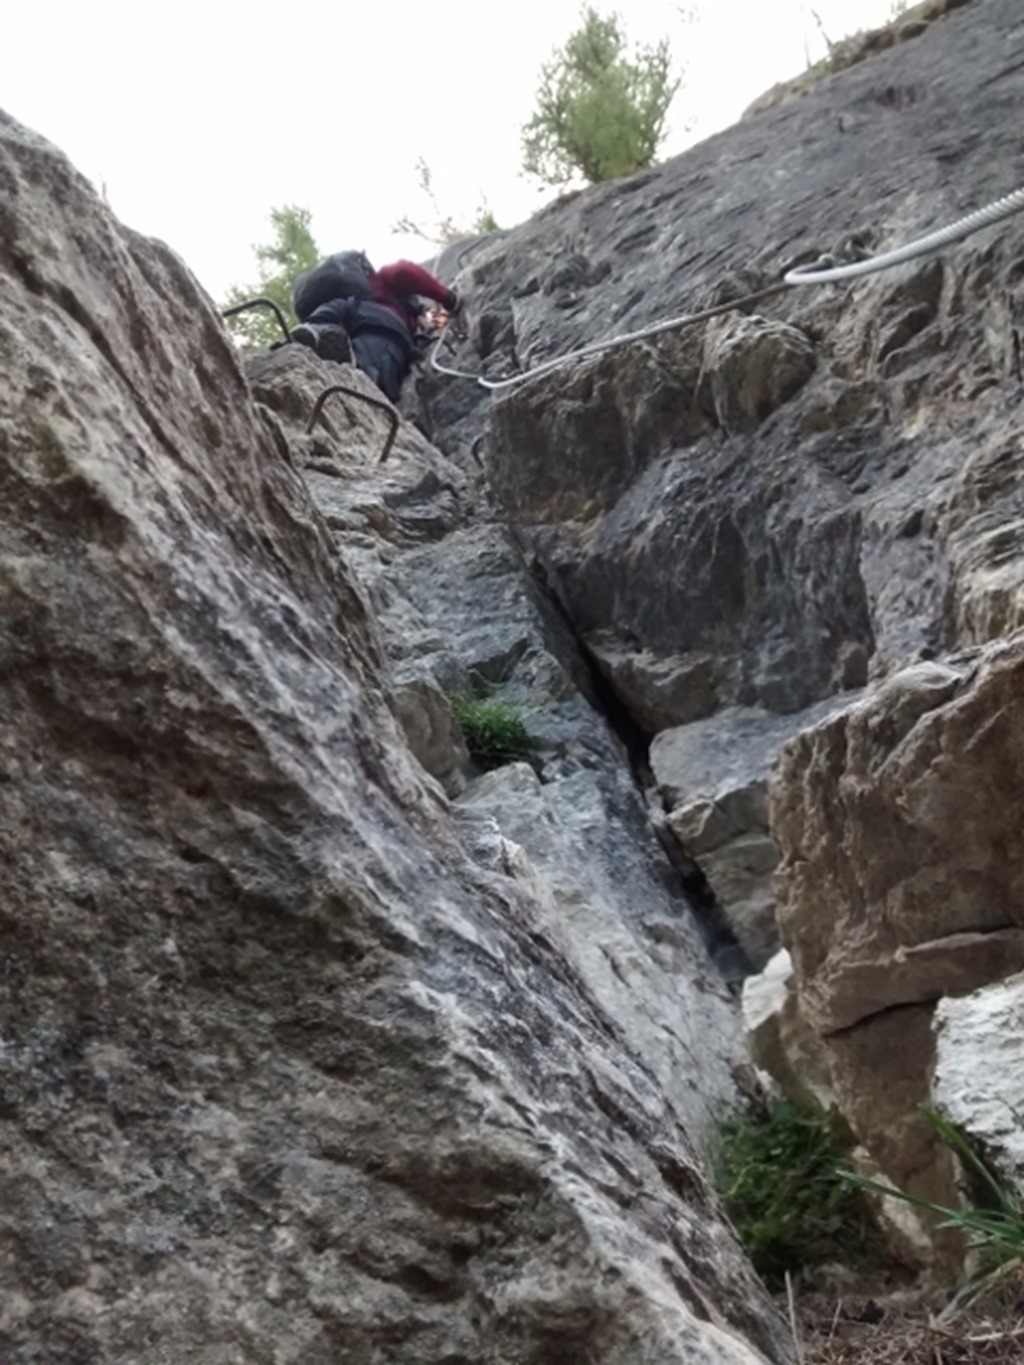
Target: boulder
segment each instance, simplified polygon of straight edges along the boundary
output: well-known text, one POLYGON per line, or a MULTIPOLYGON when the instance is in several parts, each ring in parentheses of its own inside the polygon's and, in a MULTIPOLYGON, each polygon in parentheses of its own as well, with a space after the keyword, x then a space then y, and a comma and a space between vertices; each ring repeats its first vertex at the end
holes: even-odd
POLYGON ((1016 816, 1024 793, 1020 763, 1024 758, 1024 635, 961 662, 922 664, 898 674, 862 701, 799 736, 783 749, 770 790, 772 829, 783 855, 778 874, 778 917, 784 941, 791 950, 807 1015, 822 1034, 833 1034, 895 1007, 929 1004, 946 994, 963 994, 1024 967, 1024 843, 1016 816))
POLYGON ((784 742, 850 702, 838 698, 793 715, 777 716, 757 708, 728 708, 707 719, 661 731, 650 746, 650 768, 667 815, 666 824, 687 858, 697 864, 755 972, 763 970, 780 946, 775 917, 774 873, 778 862, 778 848, 770 832, 767 800, 768 776, 784 742))
POLYGON ((934 1014, 935 1056, 931 1098, 934 1106, 977 1145, 992 1170, 1003 1179, 1011 1197, 1017 1197, 1024 1162, 1024 975, 1018 974, 959 997, 949 997, 939 1001, 934 1014))
MULTIPOLYGON (((901 1189, 948 1206, 960 1198, 948 1152, 919 1109, 928 1102, 935 1052, 932 1019, 938 1003, 1012 976, 1024 968, 1024 848, 1018 815, 1024 796, 1024 637, 1019 635, 965 658, 917 666, 896 675, 862 701, 797 737, 783 749, 770 788, 771 827, 780 849, 777 914, 783 941, 791 952, 802 1014, 826 1045, 833 1086, 843 1111, 881 1169, 901 1189)), ((1006 1091, 1001 1067, 996 1091, 1006 1091)))

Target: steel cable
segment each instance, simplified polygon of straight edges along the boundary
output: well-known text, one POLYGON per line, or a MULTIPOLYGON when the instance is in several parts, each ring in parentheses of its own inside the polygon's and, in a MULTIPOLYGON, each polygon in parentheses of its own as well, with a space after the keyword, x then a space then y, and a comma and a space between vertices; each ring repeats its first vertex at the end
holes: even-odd
POLYGON ((431 365, 434 370, 449 377, 472 380, 488 391, 508 389, 550 372, 566 364, 653 336, 703 321, 799 285, 828 283, 864 276, 932 252, 1024 209, 1024 186, 944 227, 891 251, 845 265, 823 265, 822 261, 788 271, 780 282, 726 303, 658 322, 637 330, 588 344, 509 377, 493 380, 483 375, 443 365, 436 355, 447 339, 447 328, 431 352, 431 365))

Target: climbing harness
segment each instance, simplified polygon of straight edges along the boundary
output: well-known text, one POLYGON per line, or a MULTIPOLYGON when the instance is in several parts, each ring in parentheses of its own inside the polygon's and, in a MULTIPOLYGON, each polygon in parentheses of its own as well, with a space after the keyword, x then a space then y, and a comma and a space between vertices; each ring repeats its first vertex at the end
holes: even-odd
POLYGON ((450 377, 472 380, 488 391, 509 389, 575 361, 666 332, 702 322, 782 292, 793 286, 837 282, 877 272, 934 251, 1024 209, 1024 191, 1022 187, 944 227, 891 251, 847 264, 838 264, 827 256, 812 264, 788 270, 780 282, 722 304, 659 322, 640 329, 586 345, 504 379, 491 380, 485 376, 442 364, 437 356, 447 339, 446 330, 431 351, 431 365, 437 372, 450 377))

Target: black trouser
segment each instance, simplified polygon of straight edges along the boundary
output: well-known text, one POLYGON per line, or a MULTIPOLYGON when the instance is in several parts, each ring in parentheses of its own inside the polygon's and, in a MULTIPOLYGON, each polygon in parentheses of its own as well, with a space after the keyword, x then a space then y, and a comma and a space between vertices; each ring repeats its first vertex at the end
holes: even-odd
POLYGON ((393 403, 398 403, 403 383, 411 368, 407 352, 400 340, 382 333, 362 332, 351 338, 357 366, 366 373, 393 403))
MULTIPOLYGON (((411 350, 396 330, 385 330, 360 326, 357 321, 354 331, 350 333, 355 360, 358 367, 372 379, 390 401, 397 403, 400 397, 402 385, 411 368, 411 350)), ((336 300, 320 305, 304 320, 313 325, 329 325, 346 327, 353 322, 349 300, 336 300)))

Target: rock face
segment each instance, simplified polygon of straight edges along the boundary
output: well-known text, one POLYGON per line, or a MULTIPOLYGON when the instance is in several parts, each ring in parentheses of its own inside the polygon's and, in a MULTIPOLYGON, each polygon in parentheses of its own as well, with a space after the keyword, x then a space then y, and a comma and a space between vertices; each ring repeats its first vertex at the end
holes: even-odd
POLYGON ((686 855, 698 863, 728 913, 729 920, 755 972, 765 967, 777 950, 774 877, 779 858, 777 845, 771 833, 768 805, 768 780, 782 744, 844 703, 828 701, 794 715, 779 716, 757 708, 729 708, 705 720, 665 730, 656 736, 649 751, 652 773, 669 814, 666 823, 686 855))
POLYGON ((1020 763, 1024 755, 1024 637, 989 650, 975 669, 924 664, 897 674, 867 700, 791 742, 783 751, 774 792, 773 829, 782 847, 780 920, 800 977, 805 1005, 822 1034, 836 1033, 884 1011, 964 992, 1024 967, 1024 867, 1013 855, 1024 792, 1020 763))
MULTIPOLYGON (((572 922, 537 861, 505 837, 481 801, 456 809, 408 746, 442 779, 461 766, 457 743, 445 758, 443 674, 529 671, 566 702, 542 748, 550 783, 614 792, 597 751, 616 747, 575 687, 552 630, 544 648, 526 579, 512 580, 505 532, 457 529, 474 498, 463 477, 406 426, 386 467, 373 469, 389 421, 355 396, 333 398, 311 435, 302 430, 314 398, 339 369, 287 351, 254 366, 250 388, 217 317, 171 252, 122 229, 57 152, 6 118, 0 119, 0 468, 2 472, 0 842, 4 990, 0 1000, 0 1356, 6 1362, 240 1363, 649 1361, 743 1365, 793 1359, 787 1335, 718 1214, 700 1167, 699 1146, 741 1063, 734 1007, 712 969, 681 894, 663 884, 653 835, 637 824, 635 903, 613 931, 615 888, 581 878, 572 922), (448 575, 511 609, 468 646, 415 609, 416 561, 439 578, 448 539, 448 575), (582 939, 589 898, 601 891, 601 945, 582 939), (633 1009, 615 1013, 633 982, 633 1009)), ((608 797, 604 838, 631 840, 608 797)))
POLYGON ((497 500, 622 708, 647 738, 667 822, 758 965, 783 941, 791 950, 800 1018, 816 1032, 848 1118, 892 1178, 931 1195, 950 1196, 951 1174, 916 1106, 929 1096, 934 1005, 1021 969, 1020 885, 1024 856, 1015 765, 1024 728, 1013 694, 1024 614, 1024 470, 1020 447, 1024 257, 1019 217, 942 252, 847 285, 770 292, 788 267, 828 252, 843 258, 890 249, 1018 187, 1023 69, 1016 57, 1024 32, 1016 0, 926 5, 896 45, 868 44, 863 60, 651 173, 568 197, 517 232, 472 245, 457 284, 473 302, 473 324, 457 363, 498 377, 596 341, 733 299, 737 308, 720 319, 586 358, 499 393, 486 410, 464 387, 424 383, 424 401, 440 443, 453 452, 475 437, 497 500), (757 777, 738 781, 729 737, 738 715, 788 721, 757 777), (758 786, 785 743, 771 803, 757 811, 758 786), (842 708, 869 690, 853 709, 804 733, 818 706, 842 708), (778 938, 771 864, 781 856, 778 938))
POLYGON ((1023 30, 1017 0, 975 0, 906 42, 654 172, 567 199, 519 230, 472 242, 454 258, 471 323, 461 362, 500 371, 706 303, 759 295, 716 322, 589 359, 485 403, 470 386, 426 377, 383 465, 392 423, 365 378, 292 347, 241 365, 209 303, 171 252, 123 230, 56 151, 0 115, 0 643, 3 993, 0 997, 0 1354, 5 1364, 400 1365, 602 1365, 791 1362, 795 1348, 721 1218, 701 1168, 701 1150, 719 1114, 741 1096, 747 1068, 735 1003, 714 966, 717 903, 759 962, 772 952, 773 896, 793 969, 776 974, 784 1026, 758 1022, 782 1069, 802 1050, 807 1091, 835 1094, 882 1169, 928 1198, 948 1195, 953 1179, 918 1111, 953 999, 1021 970, 1022 603, 1020 230, 997 232, 849 289, 760 295, 784 266, 848 244, 883 248, 1006 191, 992 169, 1017 164, 1023 30), (469 764, 449 698, 474 687, 523 707, 535 745, 530 762, 483 776, 469 764), (661 846, 635 781, 651 739, 652 784, 677 847, 661 846), (701 862, 710 890, 691 904, 679 864, 701 862), (343 381, 313 428, 306 424, 324 388, 343 381))
POLYGON ((830 1109, 836 1102, 827 1052, 818 1034, 810 1027, 800 1011, 800 998, 794 986, 792 958, 788 950, 780 949, 761 972, 749 977, 744 983, 742 999, 743 1015, 754 1061, 780 1088, 784 1095, 803 1107, 830 1109))
MULTIPOLYGON (((738 704, 793 712, 931 652, 983 642, 1020 625, 1021 550, 1012 406, 1019 387, 1021 236, 1013 223, 956 248, 845 287, 790 290, 699 328, 677 331, 555 371, 495 399, 484 449, 492 484, 625 704, 651 732, 738 704)), ((786 266, 848 242, 882 251, 1015 187, 1012 177, 993 181, 993 166, 1012 165, 1017 131, 1012 111, 1024 79, 1009 58, 1021 22, 1014 0, 980 0, 934 22, 920 37, 824 81, 803 97, 698 146, 657 173, 587 191, 468 258, 462 283, 505 341, 481 362, 494 373, 773 284, 786 266), (557 264, 571 254, 589 263, 572 284, 561 282, 557 264), (965 111, 956 129, 944 115, 951 106, 965 111)), ((435 421, 448 416, 443 393, 435 399, 435 421)), ((471 421, 453 411, 453 437, 471 421)))
POLYGON ((1024 1106, 1024 976, 1017 975, 963 997, 942 999, 935 1010, 936 1053, 933 1092, 935 1101, 954 1123, 980 1140, 987 1159, 1006 1178, 1009 1190, 1016 1190, 1024 1164, 1024 1132, 1020 1119, 1024 1106))
POLYGON ((773 831, 783 853, 778 876, 780 928, 793 956, 803 1015, 831 1047, 836 1095, 869 1148, 876 1147, 886 1171, 918 1193, 923 1179, 945 1204, 956 1194, 925 1164, 913 1144, 894 1140, 904 1123, 934 1147, 944 1181, 950 1178, 933 1131, 913 1111, 928 1100, 935 1047, 929 1023, 937 1000, 962 995, 1024 969, 1024 861, 1021 857, 1020 813, 1024 803, 1024 636, 1018 636, 959 666, 923 664, 896 674, 866 700, 791 741, 783 750, 772 789, 773 831), (887 1079, 902 1076, 899 1088, 877 1084, 880 1064, 887 1079))

